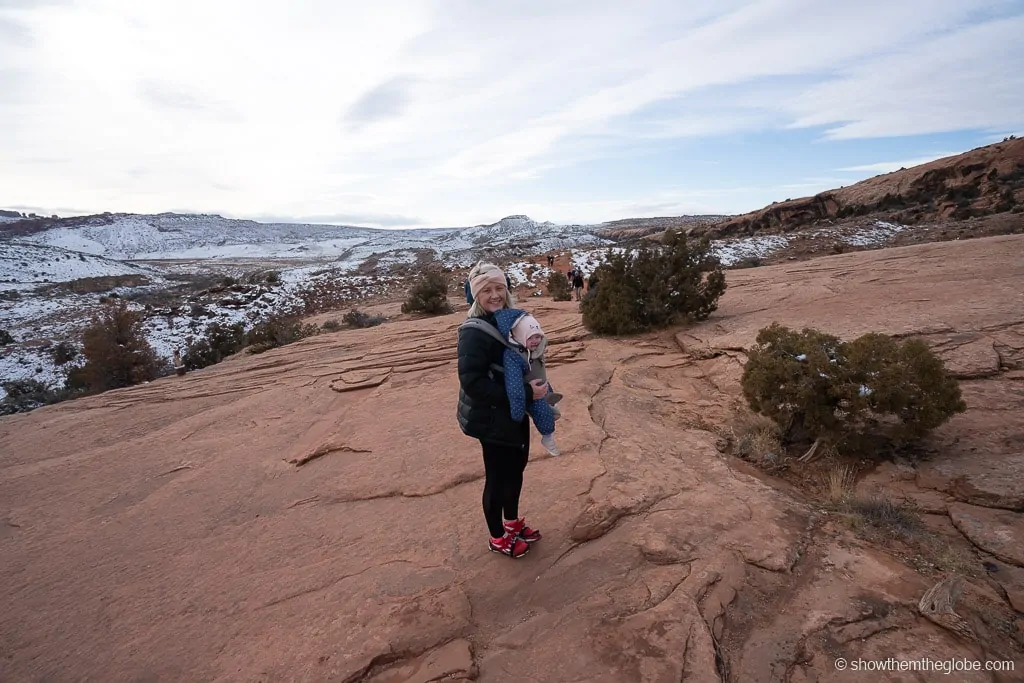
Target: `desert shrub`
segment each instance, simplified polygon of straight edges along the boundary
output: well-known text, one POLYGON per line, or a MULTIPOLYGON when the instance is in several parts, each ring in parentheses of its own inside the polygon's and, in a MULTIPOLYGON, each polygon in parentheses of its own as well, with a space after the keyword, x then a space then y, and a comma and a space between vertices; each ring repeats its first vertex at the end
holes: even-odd
POLYGON ((80 381, 91 391, 96 392, 129 386, 158 377, 159 363, 154 351, 146 339, 142 329, 143 315, 129 309, 124 301, 106 306, 98 315, 92 318, 90 326, 83 332, 83 352, 86 362, 79 372, 80 381))
POLYGON ((281 277, 279 271, 269 271, 266 275, 265 280, 268 284, 273 285, 277 285, 281 284, 281 277))
POLYGON ((431 314, 450 314, 453 310, 447 298, 448 288, 444 275, 440 272, 431 270, 426 272, 421 278, 409 291, 407 301, 403 303, 401 309, 402 313, 421 312, 431 314))
POLYGON ((6 290, 4 291, 0 291, 0 301, 16 301, 21 299, 21 293, 17 290, 6 290))
POLYGON ((584 325, 593 332, 617 335, 635 333, 683 322, 705 320, 717 307, 717 301, 727 288, 720 262, 712 254, 710 242, 707 237, 692 243, 682 231, 670 230, 665 233, 661 245, 654 247, 643 246, 623 253, 608 252, 604 263, 596 270, 600 283, 594 295, 581 303, 584 325))
POLYGON ((779 426, 784 443, 798 443, 821 439, 834 444, 856 444, 862 436, 880 435, 896 443, 905 443, 922 437, 957 413, 966 410, 958 383, 947 373, 941 360, 921 340, 909 339, 900 342, 885 335, 871 333, 849 342, 811 328, 799 332, 774 324, 761 330, 751 351, 741 381, 743 395, 753 410, 771 419, 779 426))
POLYGON ((1013 190, 1010 188, 1004 188, 1000 196, 1000 199, 994 208, 995 213, 1000 213, 1010 211, 1015 207, 1015 198, 1013 190))
POLYGON ((346 325, 357 328, 366 328, 379 325, 387 321, 384 316, 368 314, 357 309, 353 309, 344 315, 343 320, 346 325))
POLYGON ((321 312, 337 310, 350 302, 353 298, 358 296, 358 289, 346 278, 328 269, 313 275, 321 276, 310 280, 299 290, 298 296, 301 303, 292 313, 296 315, 314 315, 321 312))
POLYGON ((72 342, 66 341, 61 341, 52 348, 50 352, 56 365, 64 365, 76 359, 80 353, 77 348, 72 342))
POLYGON ((72 398, 74 392, 67 389, 53 389, 36 379, 22 379, 3 382, 0 385, 7 394, 0 402, 0 415, 6 415, 21 412, 27 412, 44 405, 48 405, 72 398))
POLYGON ((547 288, 554 301, 571 301, 571 292, 568 280, 564 274, 558 271, 552 271, 547 280, 547 288))
POLYGON ((342 328, 342 324, 336 320, 332 319, 323 322, 320 327, 322 331, 332 332, 340 330, 342 328))
POLYGON ((273 316, 262 321, 252 328, 247 335, 247 341, 250 353, 256 354, 295 342, 299 340, 319 333, 319 328, 315 325, 302 323, 300 318, 289 316, 273 316))
POLYGON ((845 508, 858 516, 865 522, 881 530, 886 530, 909 536, 922 529, 922 524, 918 516, 908 507, 904 504, 897 503, 886 497, 877 495, 866 497, 854 497, 846 502, 845 508))
POLYGON ((15 343, 15 338, 6 330, 0 328, 0 346, 4 346, 10 344, 15 343))
POLYGON ((736 454, 745 459, 763 466, 773 466, 780 461, 782 453, 779 430, 774 422, 760 415, 745 414, 738 418, 732 428, 736 454))
POLYGON ((189 342, 182 357, 182 362, 187 369, 192 370, 210 366, 220 362, 225 358, 238 352, 245 346, 246 338, 244 327, 242 323, 226 324, 215 322, 207 326, 203 336, 196 340, 189 342))

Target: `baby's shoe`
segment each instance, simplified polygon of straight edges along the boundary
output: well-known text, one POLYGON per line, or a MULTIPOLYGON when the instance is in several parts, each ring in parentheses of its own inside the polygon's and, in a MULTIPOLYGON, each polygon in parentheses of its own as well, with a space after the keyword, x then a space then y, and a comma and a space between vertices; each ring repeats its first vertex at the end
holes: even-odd
POLYGON ((560 450, 556 446, 553 434, 551 434, 542 436, 541 443, 550 454, 556 456, 561 454, 560 450))

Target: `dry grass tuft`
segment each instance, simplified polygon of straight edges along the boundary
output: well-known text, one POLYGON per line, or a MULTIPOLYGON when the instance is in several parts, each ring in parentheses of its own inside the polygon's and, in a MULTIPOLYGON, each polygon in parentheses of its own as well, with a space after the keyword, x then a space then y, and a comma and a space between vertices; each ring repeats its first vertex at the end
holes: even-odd
POLYGON ((852 497, 845 505, 843 509, 854 516, 855 525, 862 528, 869 527, 886 535, 908 540, 920 540, 926 532, 921 521, 913 510, 904 504, 895 502, 881 495, 876 494, 868 497, 852 497))
POLYGON ((828 506, 834 509, 840 509, 846 506, 852 498, 856 481, 854 469, 850 465, 844 464, 835 464, 827 473, 824 478, 824 493, 828 506))
POLYGON ((732 428, 737 455, 745 459, 764 465, 775 465, 782 459, 783 453, 780 431, 774 422, 761 416, 747 414, 737 418, 736 422, 732 428))

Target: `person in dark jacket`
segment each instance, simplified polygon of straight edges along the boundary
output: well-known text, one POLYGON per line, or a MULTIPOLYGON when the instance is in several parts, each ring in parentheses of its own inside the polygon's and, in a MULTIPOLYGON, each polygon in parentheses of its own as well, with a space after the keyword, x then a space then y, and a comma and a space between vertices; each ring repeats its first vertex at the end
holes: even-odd
POLYGON ((584 284, 584 277, 582 271, 578 270, 574 271, 572 278, 572 287, 575 293, 576 301, 580 301, 581 300, 584 284))
POLYGON ((474 301, 471 291, 469 278, 465 282, 465 293, 467 304, 472 305, 474 301))
MULTIPOLYGON (((488 525, 490 550, 516 558, 526 554, 531 543, 541 538, 540 532, 529 527, 519 513, 519 501, 523 483, 523 474, 529 458, 530 432, 528 415, 516 422, 511 415, 511 407, 503 375, 504 352, 507 347, 497 327, 494 313, 501 309, 512 308, 514 303, 504 273, 495 265, 481 262, 470 271, 469 278, 474 301, 467 318, 477 319, 494 328, 493 332, 466 324, 460 327, 458 335, 458 370, 460 386, 457 416, 460 428, 464 434, 480 441, 484 460, 485 480, 482 501, 485 520, 488 525)), ((543 399, 548 391, 544 379, 527 382, 524 377, 524 394, 533 399, 543 399)))

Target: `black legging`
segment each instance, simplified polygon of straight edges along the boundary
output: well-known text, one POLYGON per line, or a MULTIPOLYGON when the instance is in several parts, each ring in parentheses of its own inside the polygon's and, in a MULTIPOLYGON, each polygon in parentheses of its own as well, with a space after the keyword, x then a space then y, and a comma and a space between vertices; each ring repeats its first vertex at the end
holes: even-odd
POLYGON ((522 445, 517 447, 481 441, 485 468, 485 482, 482 500, 485 518, 491 537, 498 538, 504 534, 503 520, 513 520, 519 517, 518 505, 523 483, 523 473, 528 462, 530 441, 529 420, 525 418, 522 424, 522 445))

